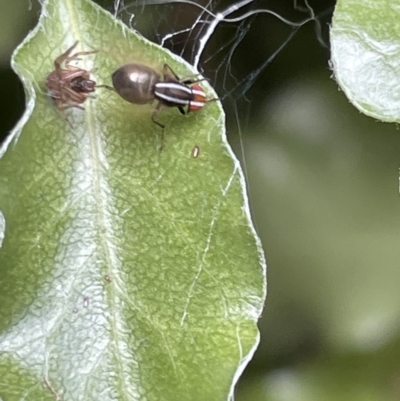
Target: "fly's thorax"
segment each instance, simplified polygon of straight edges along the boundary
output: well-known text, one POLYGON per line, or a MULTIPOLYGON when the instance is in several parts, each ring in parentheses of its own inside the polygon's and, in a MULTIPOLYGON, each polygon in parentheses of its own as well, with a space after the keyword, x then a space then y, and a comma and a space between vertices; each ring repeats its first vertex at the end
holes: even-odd
POLYGON ((202 87, 198 83, 194 83, 191 87, 193 97, 189 105, 188 111, 192 112, 200 110, 204 105, 207 102, 206 95, 202 87))
POLYGON ((193 99, 193 95, 192 88, 184 83, 168 81, 167 82, 158 82, 155 87, 155 97, 164 104, 168 106, 172 106, 183 107, 189 105, 193 99))

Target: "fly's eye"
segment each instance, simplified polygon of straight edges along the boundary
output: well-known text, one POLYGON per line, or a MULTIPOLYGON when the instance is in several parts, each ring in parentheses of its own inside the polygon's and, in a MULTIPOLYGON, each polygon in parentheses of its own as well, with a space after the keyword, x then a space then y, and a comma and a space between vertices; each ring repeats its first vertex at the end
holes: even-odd
POLYGON ((207 101, 206 99, 206 95, 203 89, 199 84, 196 83, 191 86, 191 90, 193 98, 190 102, 189 105, 189 111, 197 111, 201 109, 207 101))

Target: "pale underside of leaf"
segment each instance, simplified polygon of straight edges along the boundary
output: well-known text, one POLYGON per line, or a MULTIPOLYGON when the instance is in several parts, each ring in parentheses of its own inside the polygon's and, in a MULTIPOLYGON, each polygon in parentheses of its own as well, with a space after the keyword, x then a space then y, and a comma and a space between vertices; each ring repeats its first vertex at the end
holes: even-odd
POLYGON ((400 81, 400 29, 397 22, 400 9, 398 4, 384 0, 359 2, 358 0, 339 0, 336 7, 331 32, 332 61, 335 77, 349 99, 359 110, 368 115, 385 121, 394 122, 399 121, 400 99, 400 93, 398 89, 400 81))

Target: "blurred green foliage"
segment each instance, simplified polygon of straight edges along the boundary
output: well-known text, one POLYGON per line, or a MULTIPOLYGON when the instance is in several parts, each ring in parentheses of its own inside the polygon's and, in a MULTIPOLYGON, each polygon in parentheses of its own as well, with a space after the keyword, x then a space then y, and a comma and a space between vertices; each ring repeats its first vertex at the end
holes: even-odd
MULTIPOLYGON (((260 324, 262 334, 260 347, 238 385, 237 401, 394 400, 400 399, 400 338, 398 329, 400 313, 399 285, 400 279, 398 240, 399 230, 399 132, 396 126, 378 122, 359 113, 339 90, 328 64, 329 52, 317 41, 314 26, 306 25, 252 85, 247 95, 248 101, 234 99, 235 108, 226 102, 231 141, 238 155, 244 153, 254 219, 266 251, 268 263, 268 297, 265 312, 260 324)), ((242 77, 272 52, 287 33, 288 28, 275 21, 258 18, 252 22, 245 46, 241 46, 231 67, 234 75, 242 77)), ((2 79, 2 95, 13 110, 2 109, 1 128, 3 133, 15 123, 22 104, 16 102, 15 88, 5 86, 2 79)), ((217 31, 209 53, 215 52, 224 41, 224 36, 237 32, 226 27, 217 31)), ((293 9, 293 1, 280 1, 280 12, 290 19, 293 9)), ((211 62, 205 66, 207 75, 213 78, 213 71, 219 66, 211 62)), ((315 7, 324 10, 333 3, 315 2, 315 7)), ((29 11, 27 2, 25 9, 27 20, 35 18, 35 13, 29 11)), ((228 89, 218 80, 215 84, 221 94, 228 89)), ((321 25, 326 43, 327 20, 321 25)), ((103 4, 111 10, 113 2, 104 0, 103 4)), ((1 26, 1 34, 5 35, 6 24, 1 26)), ((178 24, 171 16, 170 25, 178 24)))

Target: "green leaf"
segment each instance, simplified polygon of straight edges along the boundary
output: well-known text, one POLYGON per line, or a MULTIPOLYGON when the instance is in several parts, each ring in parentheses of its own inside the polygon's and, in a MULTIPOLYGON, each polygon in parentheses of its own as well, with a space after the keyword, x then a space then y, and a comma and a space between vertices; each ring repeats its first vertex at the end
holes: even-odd
POLYGON ((400 84, 400 27, 398 23, 399 3, 385 0, 368 0, 360 2, 359 0, 339 0, 335 10, 331 32, 332 59, 335 77, 351 102, 362 112, 372 117, 391 122, 400 120, 400 92, 397 88, 400 84))
MULTIPOLYGON (((136 61, 160 70, 166 62, 182 77, 196 74, 184 61, 132 32, 89 0, 50 0, 44 2, 39 24, 15 53, 12 63, 26 86, 27 111, 0 152, 0 208, 4 216, 0 221, 0 237, 4 234, 0 257, 0 398, 6 400, 174 400, 225 400, 232 397, 233 385, 254 351, 258 338, 256 323, 262 308, 265 294, 264 261, 259 243, 250 220, 242 172, 225 139, 223 112, 218 102, 211 102, 201 111, 182 117, 176 108, 162 110, 158 118, 165 126, 165 148, 159 152, 160 128, 150 121, 154 105, 134 105, 126 102, 113 92, 99 87, 94 98, 84 102, 85 110, 70 109, 65 112, 72 124, 71 129, 46 93, 44 80, 54 68, 53 61, 79 39, 78 51, 99 50, 94 54, 81 56, 80 66, 90 71, 98 84, 111 84, 110 74, 124 63, 136 61), (200 152, 196 158, 192 155, 197 146, 200 152)), ((203 85, 211 99, 217 95, 204 81, 203 85)))

